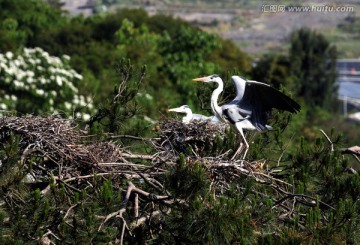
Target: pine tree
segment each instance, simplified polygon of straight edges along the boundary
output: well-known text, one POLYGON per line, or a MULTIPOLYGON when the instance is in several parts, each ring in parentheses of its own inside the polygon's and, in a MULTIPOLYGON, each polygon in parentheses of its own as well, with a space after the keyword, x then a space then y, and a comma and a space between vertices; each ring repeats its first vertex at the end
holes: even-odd
POLYGON ((297 94, 302 97, 308 105, 312 107, 317 106, 325 109, 329 111, 336 111, 336 105, 337 88, 336 83, 336 64, 337 54, 336 47, 332 46, 326 38, 321 34, 306 28, 303 28, 294 32, 291 37, 291 46, 289 56, 290 66, 294 81, 294 83, 297 87, 297 94))

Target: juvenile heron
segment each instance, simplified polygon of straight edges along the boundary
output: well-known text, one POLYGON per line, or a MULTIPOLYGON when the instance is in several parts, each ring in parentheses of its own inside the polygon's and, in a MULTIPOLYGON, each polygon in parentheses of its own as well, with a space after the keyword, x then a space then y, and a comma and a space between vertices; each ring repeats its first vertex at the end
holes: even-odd
POLYGON ((182 122, 186 124, 187 124, 194 120, 208 121, 213 122, 219 122, 218 118, 214 116, 209 117, 199 114, 194 114, 188 105, 183 105, 177 108, 173 108, 168 110, 170 112, 186 113, 186 116, 182 118, 182 122))
MULTIPOLYGON (((301 108, 299 104, 289 97, 276 89, 267 84, 255 81, 246 80, 238 76, 232 76, 236 91, 236 97, 231 101, 221 106, 218 105, 218 97, 223 91, 223 80, 217 75, 211 75, 206 77, 196 78, 192 81, 204 82, 208 83, 213 82, 217 83, 218 87, 213 92, 211 98, 211 107, 214 114, 220 121, 226 122, 233 126, 240 134, 245 142, 246 148, 243 157, 244 160, 249 148, 249 145, 244 135, 243 129, 248 130, 254 130, 263 131, 267 129, 272 129, 270 125, 266 125, 269 112, 274 108, 284 111, 288 111, 292 113, 298 112, 301 108)), ((239 147, 231 159, 234 160, 239 153, 243 145, 242 141, 239 147)))

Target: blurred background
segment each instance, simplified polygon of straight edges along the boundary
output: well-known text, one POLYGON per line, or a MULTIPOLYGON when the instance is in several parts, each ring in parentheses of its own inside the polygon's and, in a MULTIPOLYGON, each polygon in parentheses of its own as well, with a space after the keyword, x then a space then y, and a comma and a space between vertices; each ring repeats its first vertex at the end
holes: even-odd
POLYGON ((332 128, 343 137, 343 145, 359 144, 360 132, 360 2, 355 0, 337 1, 299 1, 293 0, 269 1, 229 0, 225 1, 195 0, 162 1, 158 0, 0 0, 0 109, 2 114, 10 113, 61 114, 67 117, 80 119, 86 122, 101 108, 105 108, 111 99, 114 89, 124 78, 122 71, 126 68, 129 74, 129 97, 137 103, 132 104, 136 113, 132 122, 122 122, 121 132, 144 136, 150 134, 157 121, 174 116, 167 113, 167 109, 187 104, 197 113, 210 115, 209 95, 214 87, 192 83, 191 79, 202 75, 219 74, 226 83, 226 92, 223 97, 223 102, 233 97, 233 84, 229 78, 234 73, 250 79, 268 83, 290 95, 302 105, 302 112, 293 117, 288 129, 289 135, 295 134, 310 140, 318 136, 320 127, 329 133, 332 128), (140 70, 146 65, 145 74, 140 70))

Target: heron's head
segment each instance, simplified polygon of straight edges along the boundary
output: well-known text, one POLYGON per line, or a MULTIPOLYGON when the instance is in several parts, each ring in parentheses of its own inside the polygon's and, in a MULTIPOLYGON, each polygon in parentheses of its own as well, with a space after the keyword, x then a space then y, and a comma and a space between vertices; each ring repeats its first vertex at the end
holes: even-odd
POLYGON ((183 105, 177 108, 173 108, 168 110, 168 112, 172 112, 185 113, 190 110, 191 111, 190 107, 187 105, 183 105))
POLYGON ((215 75, 211 75, 209 76, 203 77, 192 79, 193 81, 200 82, 210 83, 211 82, 222 82, 221 78, 218 75, 214 74, 215 75))

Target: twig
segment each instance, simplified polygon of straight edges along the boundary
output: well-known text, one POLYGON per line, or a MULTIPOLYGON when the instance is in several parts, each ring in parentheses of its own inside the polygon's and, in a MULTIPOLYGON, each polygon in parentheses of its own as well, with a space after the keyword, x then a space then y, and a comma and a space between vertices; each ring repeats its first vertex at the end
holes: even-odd
POLYGON ((125 198, 124 203, 125 209, 126 209, 130 198, 131 192, 135 189, 135 185, 131 182, 128 182, 128 187, 125 198))
MULTIPOLYGON (((93 178, 97 176, 104 176, 111 175, 115 175, 118 173, 113 173, 108 172, 104 173, 95 173, 90 175, 80 176, 72 177, 67 179, 63 179, 63 182, 68 183, 66 182, 70 182, 76 180, 91 178, 93 178)), ((120 172, 119 174, 121 174, 120 172)))
POLYGON ((120 245, 123 245, 124 234, 125 232, 126 224, 124 220, 123 223, 122 230, 121 234, 120 245))
POLYGON ((155 189, 160 192, 163 190, 161 189, 153 183, 152 182, 152 181, 143 174, 139 172, 138 174, 143 178, 145 182, 155 189))
POLYGON ((47 232, 42 235, 40 239, 41 244, 47 245, 48 244, 55 244, 55 243, 51 241, 48 237, 49 235, 53 236, 56 240, 61 241, 61 239, 54 234, 51 230, 47 229, 47 232))
POLYGON ((105 162, 101 163, 98 163, 98 166, 108 166, 106 167, 115 166, 128 166, 143 167, 148 167, 148 166, 140 164, 131 163, 127 163, 113 162, 105 162))
POLYGON ((340 153, 343 154, 351 154, 360 164, 360 160, 358 156, 360 156, 360 147, 358 146, 353 146, 348 148, 342 149, 341 148, 340 153))
POLYGON ((277 167, 279 167, 280 163, 281 160, 285 152, 290 144, 290 143, 292 140, 295 134, 296 133, 292 134, 292 135, 290 139, 285 147, 285 150, 284 148, 277 162, 277 167))
POLYGON ((161 213, 162 212, 158 210, 156 211, 155 211, 148 215, 144 216, 140 218, 135 221, 133 221, 130 225, 130 229, 134 229, 134 228, 138 227, 143 224, 152 217, 159 216, 161 213))
POLYGON ((331 152, 335 151, 334 150, 333 142, 331 140, 321 128, 320 130, 322 134, 323 134, 330 144, 331 148, 331 152))
MULTIPOLYGON (((327 203, 321 201, 316 198, 309 196, 301 194, 289 194, 287 195, 276 202, 275 203, 273 206, 273 207, 277 205, 278 205, 283 202, 287 199, 296 197, 307 198, 312 200, 318 202, 323 205, 326 206, 331 209, 336 210, 336 209, 328 204, 325 204, 327 203)), ((314 203, 312 203, 312 206, 314 206, 314 203)))
POLYGON ((71 210, 77 206, 78 206, 78 202, 77 204, 72 205, 67 211, 63 218, 63 220, 67 220, 66 219, 69 214, 71 210))
POLYGON ((121 156, 125 158, 134 158, 146 160, 152 160, 153 158, 153 156, 152 155, 138 154, 125 153, 121 153, 121 156))
POLYGON ((147 141, 152 140, 159 140, 159 138, 155 138, 149 139, 141 137, 134 136, 130 135, 112 135, 108 137, 110 139, 125 138, 137 140, 147 141))
POLYGON ((28 155, 38 150, 34 148, 32 150, 31 147, 32 147, 36 144, 29 144, 23 152, 21 156, 20 162, 21 164, 21 166, 23 166, 26 158, 28 155))
POLYGON ((134 197, 134 217, 136 220, 139 216, 139 198, 137 192, 134 197))
POLYGON ((111 213, 105 217, 104 221, 101 223, 98 229, 98 233, 99 232, 107 221, 112 218, 116 216, 121 216, 122 218, 122 214, 126 211, 126 208, 121 208, 121 209, 115 212, 111 213))

